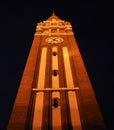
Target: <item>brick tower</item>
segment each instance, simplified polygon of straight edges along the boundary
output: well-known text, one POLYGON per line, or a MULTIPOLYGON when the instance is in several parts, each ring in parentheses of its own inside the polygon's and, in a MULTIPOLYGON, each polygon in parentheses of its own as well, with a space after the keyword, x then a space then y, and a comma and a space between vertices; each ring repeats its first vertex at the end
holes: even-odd
POLYGON ((38 23, 29 55, 26 64, 22 78, 20 84, 11 115, 9 121, 8 125, 7 130, 63 130, 104 130, 105 128, 104 122, 98 105, 96 99, 94 92, 85 67, 77 44, 73 33, 71 23, 64 21, 59 18, 53 13, 47 20, 42 22, 38 23))

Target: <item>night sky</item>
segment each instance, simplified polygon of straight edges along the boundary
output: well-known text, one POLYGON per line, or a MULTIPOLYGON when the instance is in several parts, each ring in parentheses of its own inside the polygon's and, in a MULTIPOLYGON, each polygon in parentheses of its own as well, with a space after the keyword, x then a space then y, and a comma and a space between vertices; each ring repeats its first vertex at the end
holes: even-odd
POLYGON ((92 0, 85 0, 85 2, 72 0, 45 0, 39 1, 41 0, 33 1, 35 0, 29 1, 23 0, 23 2, 19 1, 5 1, 0 3, 0 130, 5 130, 7 125, 14 101, 18 88, 25 65, 32 42, 34 35, 37 23, 45 20, 52 15, 53 9, 56 15, 63 20, 68 21, 72 24, 73 29, 79 48, 87 70, 89 76, 92 83, 95 94, 97 99, 105 122, 108 130, 113 130, 114 128, 114 87, 114 73, 113 75, 114 57, 113 45, 114 43, 113 24, 114 22, 113 17, 113 4, 108 2, 102 1, 104 2, 99 2, 92 0))

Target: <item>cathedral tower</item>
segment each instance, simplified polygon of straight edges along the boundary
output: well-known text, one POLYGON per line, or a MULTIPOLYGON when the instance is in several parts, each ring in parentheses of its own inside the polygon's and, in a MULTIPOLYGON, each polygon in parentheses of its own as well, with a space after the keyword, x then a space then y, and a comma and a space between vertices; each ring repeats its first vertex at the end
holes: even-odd
POLYGON ((7 130, 66 130, 104 130, 105 128, 102 116, 98 105, 96 99, 92 86, 82 59, 78 46, 73 33, 71 24, 59 18, 53 13, 46 21, 41 22, 36 26, 36 30, 31 48, 26 64, 20 84, 13 108, 8 125, 7 130))

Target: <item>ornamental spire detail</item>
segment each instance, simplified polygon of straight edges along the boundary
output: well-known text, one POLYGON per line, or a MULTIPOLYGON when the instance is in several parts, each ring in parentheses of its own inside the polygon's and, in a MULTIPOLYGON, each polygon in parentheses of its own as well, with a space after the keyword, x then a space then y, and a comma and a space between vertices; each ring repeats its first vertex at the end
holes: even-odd
POLYGON ((71 23, 60 19, 59 17, 55 15, 54 10, 53 11, 53 12, 51 16, 46 20, 37 24, 36 28, 36 32, 35 35, 73 35, 72 28, 71 24, 69 24, 71 23))

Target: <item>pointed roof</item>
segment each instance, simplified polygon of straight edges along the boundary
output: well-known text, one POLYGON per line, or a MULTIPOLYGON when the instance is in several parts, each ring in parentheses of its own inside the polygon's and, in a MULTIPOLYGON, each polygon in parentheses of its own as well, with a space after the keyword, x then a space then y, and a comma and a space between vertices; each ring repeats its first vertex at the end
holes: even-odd
POLYGON ((57 15, 56 17, 54 10, 52 14, 46 21, 48 20, 51 21, 62 21, 57 15))

